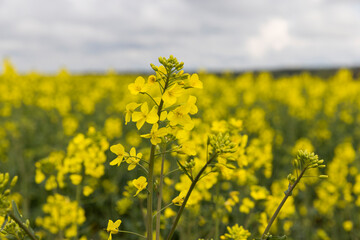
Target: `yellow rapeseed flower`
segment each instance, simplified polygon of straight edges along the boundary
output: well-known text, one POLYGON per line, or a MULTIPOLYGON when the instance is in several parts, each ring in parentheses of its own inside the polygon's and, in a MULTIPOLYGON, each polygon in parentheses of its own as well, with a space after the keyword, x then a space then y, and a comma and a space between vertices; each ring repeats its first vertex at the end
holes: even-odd
POLYGON ((131 94, 136 95, 139 93, 146 92, 148 87, 146 83, 145 85, 145 79, 142 77, 140 76, 136 78, 135 83, 132 83, 128 85, 128 89, 129 89, 131 94))
POLYGON ((133 146, 133 148, 131 148, 129 156, 126 160, 126 161, 129 165, 128 167, 128 171, 130 171, 134 169, 142 157, 142 153, 140 153, 136 154, 136 150, 133 146))
POLYGON ((168 113, 167 118, 170 122, 170 125, 173 126, 180 125, 184 127, 184 129, 189 130, 190 130, 194 127, 194 123, 192 122, 191 117, 187 114, 189 113, 189 109, 184 106, 179 106, 181 107, 178 107, 168 113))
POLYGON ((162 128, 158 129, 158 125, 159 124, 155 123, 152 128, 150 133, 148 134, 141 135, 141 137, 148 138, 150 138, 151 143, 154 145, 156 145, 160 143, 161 141, 161 137, 162 137, 168 134, 168 130, 166 128, 162 128))
POLYGON ((148 184, 146 178, 142 176, 138 177, 140 178, 135 179, 132 181, 133 185, 137 188, 137 191, 135 195, 133 196, 137 196, 142 190, 146 188, 147 184, 148 184))
POLYGON ((111 220, 108 221, 107 232, 109 232, 109 236, 108 240, 112 240, 112 234, 117 234, 119 232, 118 228, 122 222, 120 219, 115 222, 115 223, 111 220))
POLYGON ((154 108, 149 112, 147 101, 141 105, 141 112, 135 112, 132 114, 132 118, 135 123, 136 121, 136 125, 138 129, 142 129, 141 128, 144 124, 146 122, 150 124, 154 124, 154 123, 158 122, 159 118, 157 114, 157 110, 154 108))
POLYGON ((136 108, 137 108, 142 104, 134 103, 136 102, 132 102, 126 105, 125 125, 127 125, 127 123, 131 121, 131 117, 136 108))
POLYGON ((176 103, 178 97, 182 96, 184 92, 184 88, 177 84, 172 85, 170 88, 165 91, 162 97, 162 98, 167 105, 170 106, 176 103))
POLYGON ((188 83, 189 87, 197 88, 201 89, 203 88, 203 84, 199 79, 199 78, 197 74, 193 74, 190 76, 189 74, 188 79, 188 83))
POLYGON ((111 164, 112 166, 117 164, 119 167, 125 155, 127 155, 127 152, 126 154, 124 148, 121 144, 117 144, 115 145, 114 145, 110 147, 110 151, 116 154, 117 156, 114 160, 110 162, 110 166, 111 164))

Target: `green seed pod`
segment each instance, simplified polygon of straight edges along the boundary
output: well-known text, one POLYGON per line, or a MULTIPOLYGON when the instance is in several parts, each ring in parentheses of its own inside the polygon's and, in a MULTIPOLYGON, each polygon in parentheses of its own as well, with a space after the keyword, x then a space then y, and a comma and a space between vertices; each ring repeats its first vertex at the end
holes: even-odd
POLYGON ((328 175, 319 175, 319 178, 324 179, 328 178, 328 175))
POLYGON ((319 165, 318 168, 325 168, 327 166, 325 165, 319 165))

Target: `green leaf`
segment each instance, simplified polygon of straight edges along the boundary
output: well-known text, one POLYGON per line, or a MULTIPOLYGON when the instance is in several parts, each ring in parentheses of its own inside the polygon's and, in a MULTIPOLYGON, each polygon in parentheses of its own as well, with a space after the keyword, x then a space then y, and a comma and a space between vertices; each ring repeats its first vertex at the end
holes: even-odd
POLYGON ((12 204, 13 214, 24 223, 25 222, 25 218, 24 220, 23 217, 20 213, 14 200, 12 200, 12 204))

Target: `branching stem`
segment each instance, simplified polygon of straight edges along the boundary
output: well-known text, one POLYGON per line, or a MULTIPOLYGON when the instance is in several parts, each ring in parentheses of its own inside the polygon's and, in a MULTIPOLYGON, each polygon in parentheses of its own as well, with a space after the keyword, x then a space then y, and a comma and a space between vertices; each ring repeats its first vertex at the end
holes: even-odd
POLYGON ((200 178, 202 174, 210 163, 217 157, 217 154, 214 154, 206 163, 196 176, 191 185, 188 191, 186 197, 185 195, 184 201, 179 210, 177 214, 168 236, 166 239, 169 240, 171 239, 175 231, 177 225, 184 209, 195 186, 200 179, 200 178))
POLYGON ((281 209, 285 203, 287 199, 292 193, 293 190, 299 182, 303 175, 307 169, 308 168, 304 168, 294 183, 294 184, 291 185, 286 192, 286 193, 283 199, 277 208, 275 212, 271 218, 267 226, 262 235, 261 240, 265 240, 266 239, 266 235, 269 231, 272 225, 275 220, 281 209))

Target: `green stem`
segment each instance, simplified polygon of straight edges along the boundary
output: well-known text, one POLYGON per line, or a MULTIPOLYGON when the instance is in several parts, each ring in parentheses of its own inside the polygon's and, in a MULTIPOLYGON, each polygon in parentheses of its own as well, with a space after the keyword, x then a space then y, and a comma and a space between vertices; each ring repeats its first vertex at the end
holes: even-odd
POLYGON ((160 106, 158 104, 151 95, 146 92, 142 92, 140 93, 145 94, 150 97, 150 99, 154 102, 156 106, 160 106))
POLYGON ((146 239, 146 237, 137 233, 129 231, 120 230, 117 232, 124 233, 135 235, 140 237, 146 239))
POLYGON ((158 211, 157 210, 156 214, 153 215, 153 217, 157 216, 159 214, 164 210, 170 206, 174 204, 172 202, 162 208, 158 211))
POLYGON ((216 211, 215 228, 215 240, 219 240, 219 233, 220 223, 220 219, 219 208, 220 210, 219 201, 220 185, 219 178, 217 179, 216 188, 216 200, 215 204, 216 208, 215 211, 216 211))
POLYGON ((202 174, 210 163, 217 157, 217 154, 214 154, 206 163, 196 176, 191 185, 188 191, 186 197, 185 195, 184 201, 179 210, 177 214, 171 229, 169 234, 167 238, 167 240, 170 240, 172 237, 175 231, 177 225, 184 209, 189 198, 195 186, 200 179, 200 178, 202 174))
MULTIPOLYGON (((152 145, 151 148, 149 163, 148 178, 148 187, 147 208, 147 240, 152 240, 153 228, 153 219, 152 215, 153 209, 152 210, 153 200, 153 171, 154 167, 155 151, 155 145, 152 145)), ((164 102, 162 98, 158 107, 157 115, 160 117, 164 102)), ((165 83, 164 90, 165 91, 168 86, 170 78, 170 74, 167 74, 167 79, 165 83)))
POLYGON ((178 168, 173 170, 172 170, 166 174, 164 175, 167 176, 174 172, 181 170, 182 169, 178 168))
POLYGON ((304 168, 297 179, 296 180, 293 185, 290 186, 283 199, 277 208, 270 220, 267 226, 262 235, 261 240, 265 240, 266 235, 269 231, 272 225, 275 220, 281 209, 285 203, 287 199, 291 194, 293 190, 299 182, 303 175, 307 169, 308 168, 304 168))
MULTIPOLYGON (((164 174, 163 175, 164 167, 165 158, 166 146, 166 142, 164 145, 164 151, 162 154, 161 170, 160 177, 159 187, 157 203, 157 212, 159 212, 161 211, 162 195, 163 182, 164 174)), ((156 240, 159 240, 160 238, 160 218, 161 214, 156 214, 156 240)))
POLYGON ((8 214, 19 226, 20 227, 24 230, 27 235, 33 240, 38 240, 38 239, 29 229, 22 221, 11 212, 8 213, 8 214))
POLYGON ((135 164, 142 168, 145 172, 147 175, 148 173, 148 172, 146 168, 139 163, 137 163, 135 164))
POLYGON ((152 218, 152 210, 153 190, 153 175, 154 161, 155 145, 152 145, 151 148, 149 164, 148 179, 148 188, 147 207, 147 238, 148 240, 152 240, 153 225, 152 218))

